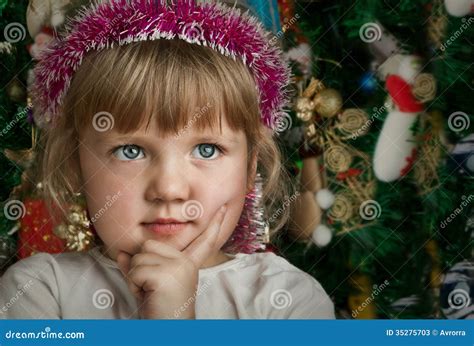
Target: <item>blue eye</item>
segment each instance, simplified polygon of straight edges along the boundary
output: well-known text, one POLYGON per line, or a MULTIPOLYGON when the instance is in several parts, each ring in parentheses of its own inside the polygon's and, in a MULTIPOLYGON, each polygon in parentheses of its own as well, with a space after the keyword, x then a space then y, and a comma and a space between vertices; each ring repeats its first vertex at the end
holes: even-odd
POLYGON ((113 150, 113 154, 120 160, 126 161, 138 159, 136 158, 142 158, 145 156, 139 157, 138 157, 141 152, 143 155, 143 149, 136 145, 122 145, 113 150), (121 157, 119 156, 124 155, 121 157))
POLYGON ((216 145, 215 144, 203 143, 205 144, 201 144, 197 145, 193 151, 193 155, 198 155, 205 159, 210 160, 217 158, 217 155, 215 158, 214 155, 215 154, 220 152, 220 148, 216 145))

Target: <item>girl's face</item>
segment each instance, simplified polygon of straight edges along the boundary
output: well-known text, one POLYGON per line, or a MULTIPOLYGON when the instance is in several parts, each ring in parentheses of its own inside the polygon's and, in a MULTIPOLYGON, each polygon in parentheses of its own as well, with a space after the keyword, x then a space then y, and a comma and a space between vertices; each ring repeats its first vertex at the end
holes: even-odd
POLYGON ((191 126, 182 134, 159 137, 154 120, 147 131, 143 130, 123 136, 112 130, 101 132, 97 131, 92 127, 81 136, 79 150, 83 187, 90 216, 109 256, 115 260, 119 250, 124 251, 132 255, 138 253, 143 243, 150 238, 164 242, 181 251, 205 229, 216 212, 223 204, 227 204, 227 212, 218 239, 217 245, 219 250, 234 231, 242 211, 247 188, 254 175, 248 176, 247 140, 243 131, 234 131, 230 129, 224 117, 222 117, 222 132, 210 129, 203 131, 191 126), (171 218, 181 221, 190 220, 181 231, 171 234, 156 233, 143 224, 150 223, 159 218, 171 218))

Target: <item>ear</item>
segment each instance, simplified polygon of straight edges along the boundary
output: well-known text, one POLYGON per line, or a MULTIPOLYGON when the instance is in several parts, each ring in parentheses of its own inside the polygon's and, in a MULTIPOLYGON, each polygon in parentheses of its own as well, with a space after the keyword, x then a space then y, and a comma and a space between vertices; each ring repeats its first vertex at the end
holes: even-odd
POLYGON ((248 166, 247 185, 247 190, 246 192, 247 194, 251 192, 254 186, 257 171, 258 153, 255 149, 249 156, 248 160, 249 160, 248 166))

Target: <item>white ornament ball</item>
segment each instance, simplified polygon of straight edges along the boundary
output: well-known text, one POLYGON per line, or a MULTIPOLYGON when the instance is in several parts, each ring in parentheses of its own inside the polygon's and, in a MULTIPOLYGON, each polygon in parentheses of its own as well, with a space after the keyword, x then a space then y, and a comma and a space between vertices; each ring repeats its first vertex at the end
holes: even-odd
POLYGON ((325 188, 320 190, 316 193, 316 200, 319 206, 324 210, 326 210, 330 208, 333 204, 335 200, 335 197, 333 193, 328 189, 325 188))
POLYGON ((474 5, 474 1, 472 0, 445 0, 444 2, 447 12, 452 16, 459 17, 463 17, 469 14, 472 10, 474 5))
POLYGON ((312 236, 312 240, 316 246, 317 245, 319 247, 323 247, 327 246, 330 242, 332 238, 332 231, 325 225, 321 224, 316 227, 316 228, 313 232, 312 236))

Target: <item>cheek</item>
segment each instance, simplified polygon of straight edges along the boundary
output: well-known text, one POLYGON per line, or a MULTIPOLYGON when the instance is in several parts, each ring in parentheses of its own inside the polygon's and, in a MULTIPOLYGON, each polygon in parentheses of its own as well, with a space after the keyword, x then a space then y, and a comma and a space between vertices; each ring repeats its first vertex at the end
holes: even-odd
POLYGON ((127 181, 123 181, 97 161, 88 159, 87 161, 81 161, 82 176, 84 184, 84 193, 90 217, 99 236, 104 243, 108 246, 125 243, 132 244, 139 241, 139 239, 133 239, 137 234, 131 231, 136 224, 137 218, 142 216, 136 211, 140 206, 140 202, 137 194, 127 187, 127 181))
POLYGON ((245 199, 245 195, 238 197, 228 202, 228 208, 221 229, 218 239, 217 243, 219 248, 221 248, 231 236, 237 225, 243 210, 245 199))
POLYGON ((204 212, 201 221, 201 228, 208 224, 215 214, 223 204, 227 204, 227 211, 221 229, 218 240, 218 246, 221 248, 231 235, 237 225, 243 210, 245 200, 247 180, 247 176, 244 169, 242 174, 227 175, 224 179, 216 179, 211 188, 201 193, 204 212))
POLYGON ((105 195, 103 193, 99 199, 87 203, 90 216, 98 235, 107 247, 114 249, 116 248, 133 253, 138 249, 143 241, 140 233, 137 229, 137 222, 141 222, 140 217, 142 216, 139 212, 139 202, 136 195, 124 189, 115 194, 113 189, 109 188, 105 195))

